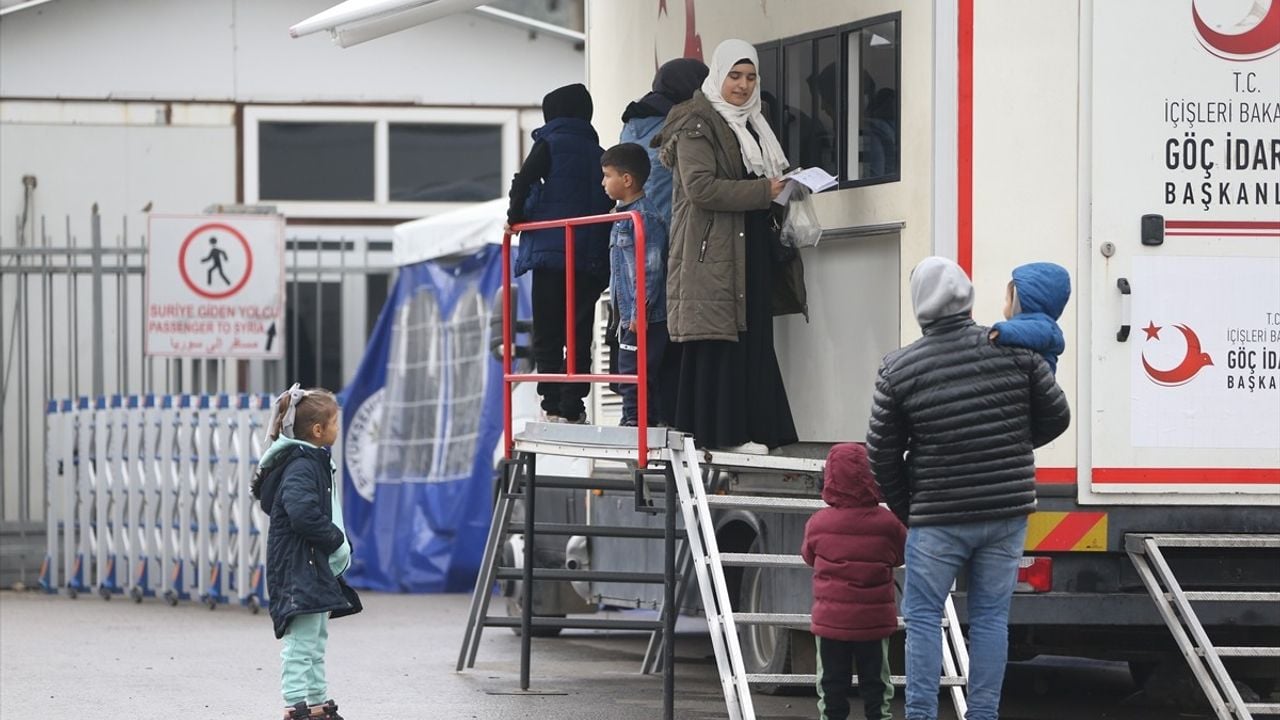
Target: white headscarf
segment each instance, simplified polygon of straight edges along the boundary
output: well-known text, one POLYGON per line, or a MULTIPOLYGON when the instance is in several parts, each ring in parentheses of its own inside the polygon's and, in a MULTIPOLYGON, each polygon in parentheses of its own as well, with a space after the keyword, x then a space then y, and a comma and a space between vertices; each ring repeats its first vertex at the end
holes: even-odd
POLYGON ((700 89, 717 111, 726 121, 738 139, 745 167, 760 177, 777 178, 784 173, 789 163, 775 135, 761 113, 761 90, 758 82, 749 101, 741 106, 733 105, 724 99, 721 92, 722 85, 734 65, 745 58, 758 68, 758 55, 753 46, 739 39, 730 39, 723 42, 716 48, 710 66, 710 72, 700 89), (748 122, 758 137, 758 142, 747 129, 748 122))

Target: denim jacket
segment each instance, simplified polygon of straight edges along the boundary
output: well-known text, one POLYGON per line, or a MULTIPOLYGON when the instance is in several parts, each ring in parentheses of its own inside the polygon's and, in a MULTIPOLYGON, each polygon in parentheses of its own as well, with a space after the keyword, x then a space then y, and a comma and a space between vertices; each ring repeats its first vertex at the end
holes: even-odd
MULTIPOLYGON (((630 204, 619 204, 614 212, 636 211, 640 213, 644 224, 645 238, 645 254, 647 323, 666 321, 666 277, 668 249, 668 229, 665 221, 650 201, 643 195, 630 204)), ((610 236, 611 293, 619 313, 619 333, 623 332, 636 317, 636 275, 633 224, 629 218, 614 222, 610 236)))

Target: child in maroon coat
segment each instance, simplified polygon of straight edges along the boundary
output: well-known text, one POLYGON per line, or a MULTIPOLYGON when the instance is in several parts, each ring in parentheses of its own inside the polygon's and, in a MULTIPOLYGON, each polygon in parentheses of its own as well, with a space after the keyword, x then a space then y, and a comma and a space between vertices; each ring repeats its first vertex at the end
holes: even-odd
POLYGON ((892 570, 903 562, 906 529, 890 511, 880 506, 881 496, 870 469, 865 446, 849 443, 833 446, 826 461, 822 499, 830 506, 815 513, 807 522, 801 554, 805 562, 813 568, 813 601, 811 630, 817 641, 819 710, 822 720, 844 720, 849 714, 848 693, 855 664, 867 720, 891 720, 890 704, 894 693, 888 665, 888 639, 899 627, 892 570))

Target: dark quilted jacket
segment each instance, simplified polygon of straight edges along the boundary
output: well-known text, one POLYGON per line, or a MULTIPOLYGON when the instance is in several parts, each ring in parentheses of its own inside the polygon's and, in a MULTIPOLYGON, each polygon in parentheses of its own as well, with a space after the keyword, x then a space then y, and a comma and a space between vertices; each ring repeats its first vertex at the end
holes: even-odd
POLYGON ((1034 449, 1058 437, 1069 426, 1070 412, 1064 395, 1042 357, 1027 349, 995 346, 988 338, 989 328, 977 325, 967 315, 944 318, 926 327, 922 339, 886 356, 879 372, 867 440, 870 463, 889 508, 911 526, 940 525, 991 520, 1030 514, 1036 506, 1034 449))
POLYGON ((269 598, 269 611, 277 638, 283 637, 293 617, 299 614, 329 612, 336 618, 352 614, 362 609, 358 596, 341 577, 334 577, 327 558, 343 544, 344 534, 332 521, 330 455, 325 449, 296 446, 280 451, 260 472, 260 482, 254 489, 260 505, 270 518, 267 540, 266 579, 269 598))
POLYGON ((895 632, 898 626, 893 569, 903 562, 906 529, 892 513, 879 505, 880 496, 867 463, 866 451, 863 446, 847 443, 833 447, 826 463, 822 496, 830 507, 818 511, 806 523, 801 554, 805 562, 813 567, 813 599, 811 632, 818 637, 843 641, 865 641, 886 638, 895 632))

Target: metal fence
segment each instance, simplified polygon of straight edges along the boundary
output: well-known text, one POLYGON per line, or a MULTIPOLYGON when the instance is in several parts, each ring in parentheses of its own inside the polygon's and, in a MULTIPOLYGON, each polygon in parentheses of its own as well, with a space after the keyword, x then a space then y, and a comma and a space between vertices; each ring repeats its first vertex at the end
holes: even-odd
MULTIPOLYGON (((123 218, 108 232, 96 206, 89 216, 87 237, 73 228, 71 216, 52 223, 45 218, 18 217, 11 238, 0 233, 0 534, 30 534, 43 546, 47 502, 46 451, 50 442, 44 416, 49 402, 93 397, 271 392, 288 384, 287 379, 339 389, 355 369, 372 324, 385 299, 394 272, 388 237, 344 237, 341 233, 297 232, 291 227, 286 234, 286 300, 284 361, 144 358, 146 227, 123 218)), ((24 568, 38 566, 39 560, 23 557, 24 568)), ((0 555, 0 563, 15 563, 8 553, 0 555)))

